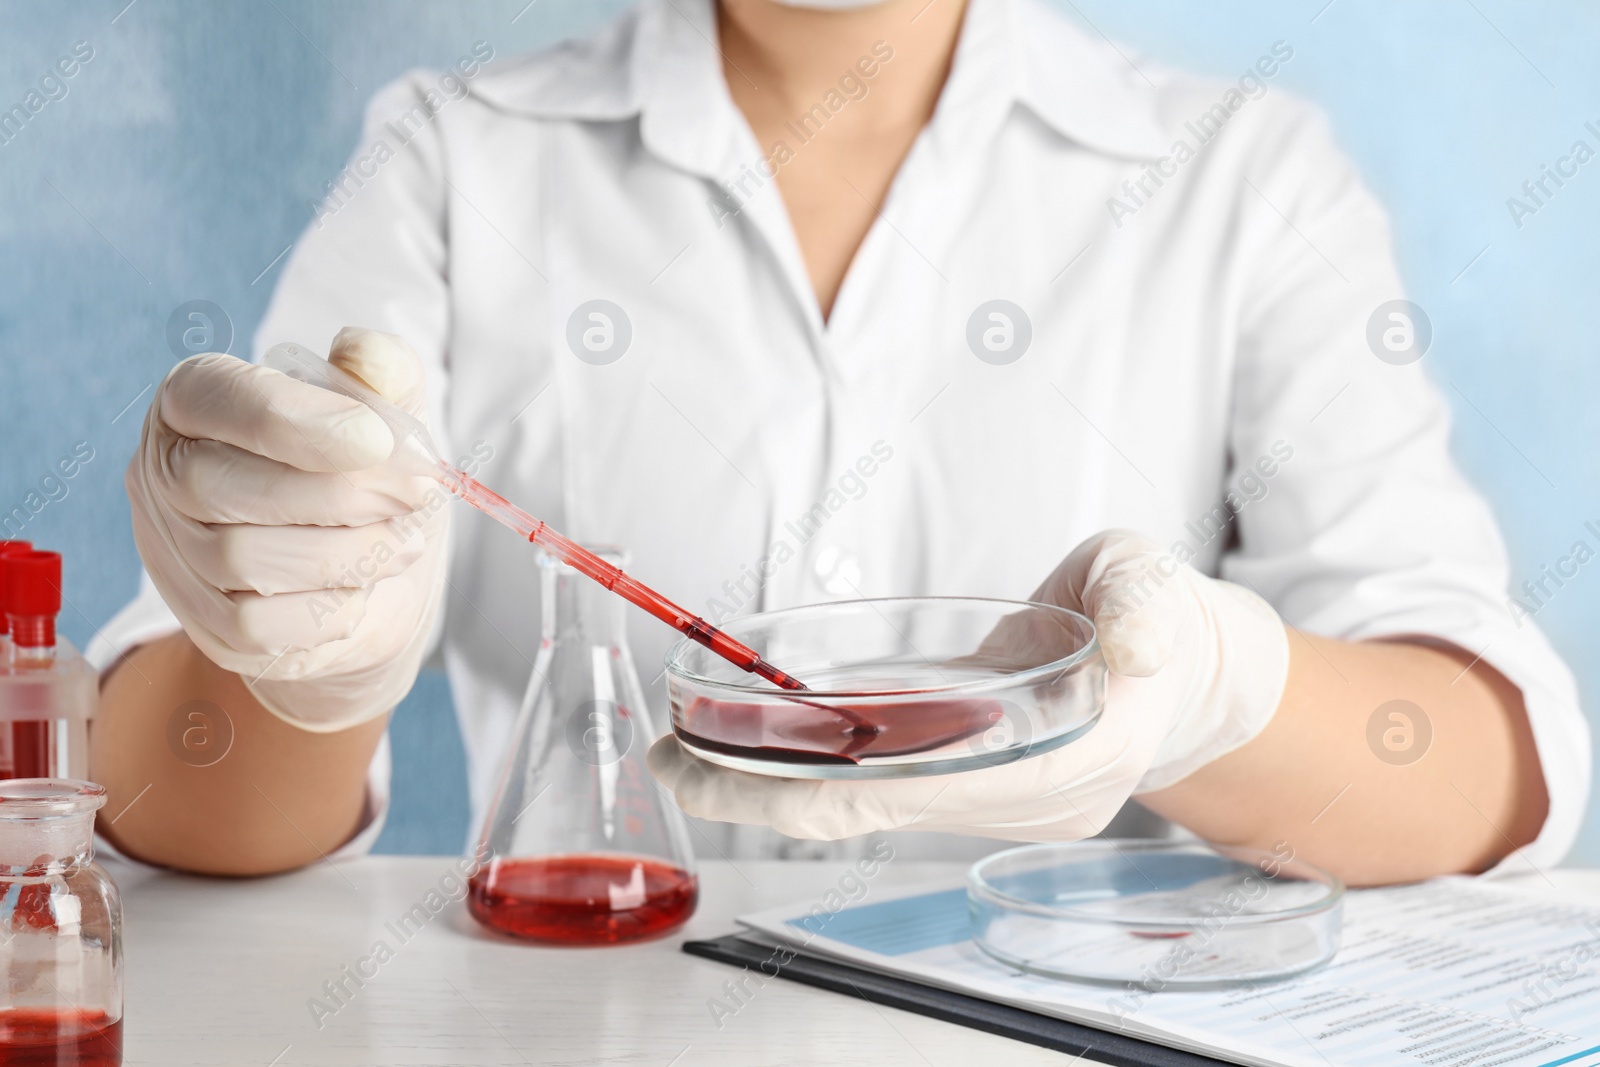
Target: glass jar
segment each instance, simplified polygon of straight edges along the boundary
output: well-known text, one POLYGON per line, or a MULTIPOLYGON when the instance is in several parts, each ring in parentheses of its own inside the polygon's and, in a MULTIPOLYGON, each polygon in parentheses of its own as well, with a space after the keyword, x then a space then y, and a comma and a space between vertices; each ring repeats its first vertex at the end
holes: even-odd
POLYGON ((109 1067, 122 1064, 121 901, 115 884, 93 860, 94 813, 105 803, 104 787, 71 779, 33 779, 0 780, 0 983, 0 1064, 109 1067))

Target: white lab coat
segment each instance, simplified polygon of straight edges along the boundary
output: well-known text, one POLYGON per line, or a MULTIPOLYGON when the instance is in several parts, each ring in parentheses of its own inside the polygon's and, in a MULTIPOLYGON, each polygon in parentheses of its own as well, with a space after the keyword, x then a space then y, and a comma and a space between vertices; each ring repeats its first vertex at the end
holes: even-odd
MULTIPOLYGON (((829 321, 822 320, 779 194, 722 78, 709 0, 651 0, 598 34, 522 60, 493 59, 454 99, 434 72, 409 75, 376 96, 353 160, 286 263, 256 348, 286 339, 322 347, 346 323, 404 334, 427 362, 433 426, 453 456, 478 459, 483 480, 572 536, 631 548, 633 573, 712 618, 832 598, 919 593, 1024 597, 1081 538, 1117 525, 1148 533, 1200 568, 1259 590, 1293 626, 1345 638, 1427 634, 1481 655, 1523 689, 1550 789, 1550 815, 1531 858, 1553 864, 1575 837, 1587 792, 1589 743, 1570 675, 1537 631, 1507 610, 1507 558, 1490 512, 1448 458, 1448 410, 1420 364, 1392 366, 1368 347, 1368 317, 1401 294, 1384 214, 1313 109, 1288 97, 1273 79, 1293 51, 1279 42, 1241 83, 1202 81, 1131 63, 1031 0, 973 0, 946 89, 849 269, 829 321)), ((476 822, 538 644, 538 589, 533 554, 510 533, 469 513, 456 515, 441 647, 468 752, 476 822)), ((630 641, 663 726, 662 656, 676 634, 636 612, 630 641)), ((108 635, 114 644, 147 638, 162 610, 146 596, 108 635)), ((769 835, 729 830, 715 848, 734 854, 777 849, 769 835)), ((845 91, 819 101, 814 123, 853 103, 845 91)))

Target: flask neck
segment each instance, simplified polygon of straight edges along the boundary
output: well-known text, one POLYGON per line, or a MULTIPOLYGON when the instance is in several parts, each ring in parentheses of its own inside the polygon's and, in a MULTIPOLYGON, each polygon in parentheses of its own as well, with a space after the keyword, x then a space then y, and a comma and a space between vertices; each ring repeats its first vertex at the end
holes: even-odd
MULTIPOLYGON (((591 578, 551 557, 541 558, 542 578, 542 638, 546 642, 617 646, 625 646, 625 619, 622 599, 591 578)), ((591 549, 614 566, 623 567, 627 561, 626 553, 615 549, 591 549)))

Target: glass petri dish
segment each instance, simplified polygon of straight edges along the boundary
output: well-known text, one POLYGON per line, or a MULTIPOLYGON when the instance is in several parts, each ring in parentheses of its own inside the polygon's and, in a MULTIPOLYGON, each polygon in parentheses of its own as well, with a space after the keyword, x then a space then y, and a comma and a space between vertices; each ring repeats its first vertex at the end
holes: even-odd
POLYGON ((781 690, 746 673, 691 640, 679 641, 666 658, 673 729, 682 744, 709 762, 751 772, 793 778, 883 778, 952 773, 1010 762, 1062 746, 1091 728, 1103 709, 1106 670, 1091 620, 1054 606, 994 599, 938 597, 844 601, 751 615, 728 622, 722 629, 809 686, 804 692, 781 690))
POLYGON ((1332 958, 1339 944, 1344 886, 1333 874, 1290 856, 1250 849, 1210 846, 1203 843, 1103 839, 1076 843, 1021 846, 986 857, 970 868, 967 891, 974 941, 987 954, 1012 967, 1044 976, 1160 991, 1166 989, 1222 989, 1285 978, 1317 968, 1332 958))

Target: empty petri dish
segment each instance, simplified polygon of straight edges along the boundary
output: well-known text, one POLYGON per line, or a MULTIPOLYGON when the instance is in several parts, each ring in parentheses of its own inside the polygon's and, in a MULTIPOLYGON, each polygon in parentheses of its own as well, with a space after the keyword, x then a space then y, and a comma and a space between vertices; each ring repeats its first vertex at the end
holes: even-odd
POLYGON ((721 629, 804 682, 806 691, 783 690, 757 680, 691 640, 680 641, 667 656, 667 674, 673 729, 681 743, 708 761, 749 772, 795 778, 877 778, 952 773, 1010 762, 1064 745, 1091 728, 1103 710, 1106 669, 1090 619, 1050 605, 992 599, 939 597, 844 601, 752 615, 727 622, 721 629))
POLYGON ((1166 989, 1222 989, 1301 974, 1327 963, 1339 946, 1344 886, 1334 875, 1290 855, 1198 843, 1104 839, 1067 844, 1029 845, 989 855, 970 868, 967 890, 974 942, 987 954, 1019 970, 1051 977, 1142 988, 1154 993, 1166 989))

